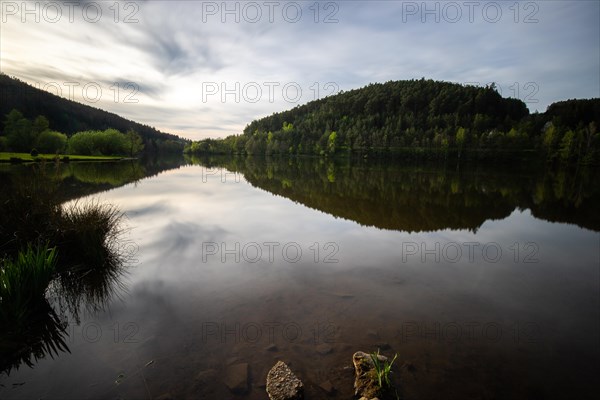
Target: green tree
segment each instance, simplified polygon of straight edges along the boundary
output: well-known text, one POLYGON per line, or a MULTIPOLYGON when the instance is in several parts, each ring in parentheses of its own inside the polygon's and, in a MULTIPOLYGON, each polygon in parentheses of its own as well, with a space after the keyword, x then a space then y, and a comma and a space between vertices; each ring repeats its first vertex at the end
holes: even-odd
POLYGON ((55 153, 61 153, 65 150, 67 142, 67 136, 59 132, 48 130, 44 130, 46 131, 41 132, 36 141, 36 147, 39 152, 44 153, 50 154, 55 153))
POLYGON ((43 116, 39 116, 34 119, 32 126, 33 134, 34 134, 36 138, 43 132, 49 129, 49 122, 47 118, 43 116))
POLYGON ((138 133, 131 129, 127 132, 126 136, 129 153, 130 157, 134 157, 136 155, 140 153, 144 150, 144 145, 143 141, 141 137, 138 133))
POLYGON ((459 128, 456 133, 456 142, 458 149, 458 153, 459 159, 465 143, 466 137, 466 131, 463 127, 459 127, 459 128))
POLYGON ((124 134, 115 129, 109 128, 99 134, 98 139, 97 146, 99 150, 101 155, 124 155, 128 154, 128 145, 127 140, 124 134))
POLYGON ((557 141, 558 132, 554 124, 550 123, 544 131, 542 139, 542 145, 545 151, 548 158, 553 158, 555 155, 555 145, 557 141))
POLYGON ((575 134, 572 130, 568 130, 565 134, 561 140, 558 153, 561 161, 566 162, 570 160, 573 155, 576 145, 575 134))
POLYGON ((6 115, 4 133, 7 138, 8 147, 12 150, 18 152, 29 152, 32 148, 34 144, 34 137, 31 122, 27 119, 18 111, 13 109, 11 112, 6 115))
POLYGON ((69 154, 88 155, 95 155, 95 147, 94 138, 98 131, 84 131, 82 132, 78 132, 68 139, 67 150, 69 154))
POLYGON ((79 132, 72 136, 68 141, 68 151, 70 154, 91 155, 125 155, 129 154, 130 148, 126 136, 117 130, 108 128, 104 131, 87 131, 79 132))
POLYGON ((294 125, 291 123, 283 122, 282 130, 285 134, 286 133, 290 134, 289 133, 293 132, 294 128, 294 125))
POLYGON ((4 129, 3 134, 6 135, 10 134, 13 130, 15 130, 20 121, 24 118, 23 114, 17 110, 13 108, 7 115, 6 113, 4 124, 4 129))
POLYGON ((333 131, 329 134, 328 141, 328 146, 327 144, 329 154, 333 154, 336 152, 337 146, 337 133, 334 131, 333 131))

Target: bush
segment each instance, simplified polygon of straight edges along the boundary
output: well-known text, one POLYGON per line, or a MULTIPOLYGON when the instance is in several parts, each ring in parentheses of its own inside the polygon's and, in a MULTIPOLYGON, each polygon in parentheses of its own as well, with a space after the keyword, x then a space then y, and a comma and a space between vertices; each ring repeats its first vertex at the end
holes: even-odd
POLYGON ((67 136, 59 132, 54 131, 46 130, 39 135, 37 139, 36 144, 37 149, 43 153, 50 154, 57 153, 61 153, 65 150, 67 142, 67 136))
POLYGON ((39 154, 38 150, 34 148, 30 151, 30 155, 33 157, 37 157, 39 154))
POLYGON ((116 129, 107 129, 104 131, 85 131, 74 134, 68 141, 68 151, 70 154, 89 155, 127 155, 129 152, 127 137, 116 129))

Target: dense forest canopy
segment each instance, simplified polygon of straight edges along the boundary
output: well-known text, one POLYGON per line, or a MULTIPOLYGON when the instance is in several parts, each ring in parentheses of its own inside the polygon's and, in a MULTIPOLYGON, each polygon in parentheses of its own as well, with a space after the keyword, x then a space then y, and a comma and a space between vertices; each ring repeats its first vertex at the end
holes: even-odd
MULTIPOLYGON (((152 127, 128 120, 117 115, 106 111, 63 98, 32 86, 15 78, 0 73, 0 116, 2 120, 0 127, 0 133, 5 132, 5 118, 11 111, 16 110, 20 111, 26 119, 33 120, 39 116, 44 116, 53 130, 65 134, 70 137, 78 132, 89 131, 105 131, 109 129, 114 129, 124 133, 132 131, 140 135, 142 139, 145 151, 150 153, 163 152, 181 152, 186 141, 178 136, 161 132, 152 127)), ((31 149, 23 150, 29 152, 31 149)))
POLYGON ((496 153, 500 151, 527 152, 542 150, 549 160, 594 164, 599 162, 600 136, 596 129, 600 121, 600 99, 584 100, 571 100, 552 104, 544 114, 530 114, 524 102, 517 99, 501 97, 493 84, 483 87, 421 79, 371 84, 363 88, 340 93, 253 121, 244 130, 243 135, 233 135, 221 140, 210 139, 190 144, 185 150, 190 153, 281 154, 308 154, 329 155, 351 152, 399 153, 421 152, 440 157, 478 152, 496 153))

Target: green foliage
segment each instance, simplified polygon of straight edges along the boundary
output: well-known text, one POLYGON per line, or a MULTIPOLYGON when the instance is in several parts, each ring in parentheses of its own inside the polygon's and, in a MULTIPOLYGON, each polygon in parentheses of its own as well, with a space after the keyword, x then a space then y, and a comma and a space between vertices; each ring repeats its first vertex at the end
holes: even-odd
POLYGON ((34 148, 30 151, 30 155, 33 157, 37 157, 39 154, 38 150, 34 148))
POLYGON ((36 137, 43 132, 49 129, 49 123, 48 119, 44 116, 37 116, 34 120, 32 124, 32 128, 33 132, 36 137))
POLYGON ((448 138, 449 144, 453 147, 456 133, 462 128, 466 131, 475 129, 479 135, 492 127, 499 127, 517 122, 528 113, 524 103, 513 99, 503 99, 493 87, 482 88, 428 80, 414 80, 372 84, 364 88, 342 93, 255 121, 248 125, 244 131, 245 135, 271 131, 276 136, 281 132, 279 140, 284 143, 284 148, 303 148, 305 152, 329 154, 328 134, 335 131, 338 143, 360 151, 398 147, 431 147, 434 132, 440 132, 448 138))
POLYGON ((61 263, 68 265, 72 268, 82 269, 80 268, 90 269, 103 268, 116 262, 117 253, 112 248, 116 242, 121 232, 119 227, 123 216, 116 207, 92 201, 83 204, 75 203, 62 209, 60 219, 57 223, 57 232, 54 239, 57 243, 69 243, 69 246, 61 246, 61 263))
POLYGON ((98 131, 86 131, 84 132, 79 132, 75 134, 69 139, 67 148, 67 152, 71 154, 91 155, 95 155, 96 147, 94 141, 95 136, 98 131))
POLYGON ((11 186, 6 186, 7 192, 2 194, 0 200, 3 205, 3 211, 0 215, 0 243, 5 254, 14 255, 21 249, 31 243, 47 243, 51 247, 56 247, 60 254, 59 265, 61 270, 76 266, 85 265, 90 268, 103 266, 111 256, 111 247, 117 239, 121 217, 114 207, 94 203, 78 204, 63 207, 59 194, 56 177, 47 175, 45 165, 36 167, 28 180, 16 180, 11 186))
MULTIPOLYGON (((65 341, 67 323, 71 320, 78 323, 83 312, 92 313, 106 308, 112 298, 123 289, 122 277, 126 271, 125 266, 134 254, 129 246, 124 246, 120 234, 121 214, 115 207, 94 202, 64 203, 73 195, 74 179, 80 168, 96 185, 110 175, 109 165, 117 166, 117 171, 133 179, 138 176, 141 166, 134 161, 113 164, 97 163, 46 165, 42 163, 0 171, 2 213, 0 213, 0 374, 25 364, 33 367, 34 361, 69 349, 65 341), (65 180, 64 185, 58 185, 61 179, 65 180), (34 244, 46 243, 41 247, 34 244)), ((79 189, 87 194, 92 186, 88 183, 79 189)), ((128 178, 121 177, 120 185, 128 178)), ((160 165, 153 172, 161 171, 160 165)), ((106 182, 100 185, 106 189, 106 182)))
POLYGON ((543 135, 543 142, 542 142, 545 149, 548 153, 552 153, 554 149, 557 142, 557 131, 555 126, 551 123, 545 128, 543 135))
POLYGON ((285 133, 289 133, 293 132, 294 128, 293 124, 292 123, 288 123, 284 121, 282 128, 282 131, 285 133))
POLYGON ((332 154, 336 152, 337 148, 337 133, 334 131, 330 133, 328 137, 328 143, 327 148, 329 153, 332 154))
POLYGON ((35 139, 30 121, 24 117, 19 111, 13 109, 10 113, 7 114, 4 124, 4 134, 6 135, 9 149, 19 152, 29 152, 35 139))
POLYGON ((129 151, 129 157, 133 157, 140 153, 144 150, 144 145, 143 141, 141 137, 138 133, 131 129, 126 133, 126 138, 129 151))
POLYGON ((31 152, 32 157, 36 157, 40 152, 45 153, 53 153, 64 150, 67 138, 65 134, 49 130, 49 122, 47 118, 43 116, 36 117, 33 122, 29 121, 18 111, 13 109, 10 113, 7 114, 4 123, 5 128, 4 133, 7 135, 0 144, 0 151, 11 150, 15 152, 31 152), (32 148, 36 147, 35 156, 32 148))
POLYGON ((55 272, 56 258, 56 248, 48 249, 47 245, 35 249, 28 245, 27 250, 19 252, 14 260, 7 259, 0 262, 0 311, 3 323, 21 319, 31 312, 35 311, 36 306, 45 301, 44 295, 55 272))
POLYGON ((114 163, 80 163, 72 165, 68 168, 69 176, 73 177, 79 182, 97 185, 104 185, 108 184, 115 187, 140 180, 145 176, 144 168, 139 164, 135 162, 123 162, 114 163))
POLYGON ((572 163, 600 164, 598 140, 588 129, 590 123, 600 124, 600 99, 578 100, 556 103, 548 108, 547 113, 530 115, 525 103, 516 99, 501 97, 494 85, 479 87, 422 79, 406 81, 392 81, 381 84, 371 84, 363 88, 344 92, 256 120, 247 125, 242 135, 228 137, 221 140, 206 140, 192 144, 185 149, 189 154, 249 154, 253 155, 294 154, 328 155, 344 151, 360 153, 390 154, 409 153, 445 158, 458 155, 492 156, 499 152, 510 151, 516 154, 545 154, 549 160, 563 158, 572 163), (575 132, 573 153, 564 158, 557 153, 564 133, 570 129, 575 132))
POLYGON ((465 142, 466 138, 466 131, 464 128, 460 127, 459 127, 456 133, 456 143, 459 148, 462 148, 465 142))
POLYGON ((558 126, 562 126, 574 128, 581 124, 583 125, 587 125, 594 121, 597 123, 600 119, 600 101, 597 99, 581 99, 577 100, 570 100, 557 102, 550 105, 545 113, 548 119, 553 120, 558 126))
POLYGON ((72 136, 68 141, 68 151, 70 154, 91 155, 128 155, 132 150, 132 137, 128 137, 115 129, 109 129, 102 131, 89 131, 79 132, 72 136))
MULTIPOLYGON (((125 119, 115 114, 62 98, 27 84, 19 80, 0 73, 0 92, 3 96, 3 101, 0 101, 0 116, 6 115, 13 109, 22 110, 29 119, 39 115, 45 116, 53 129, 71 136, 77 132, 93 130, 103 130, 110 126, 122 132, 135 131, 140 135, 145 145, 145 152, 151 154, 171 152, 181 153, 185 141, 177 136, 161 132, 155 128, 125 119)), ((28 137, 23 139, 31 145, 11 149, 15 151, 24 151, 29 152, 36 137, 28 137)), ((38 126, 37 133, 42 133, 44 124, 41 119, 32 125, 38 126)))
POLYGON ((572 156, 574 151, 575 145, 575 134, 572 130, 568 130, 564 135, 560 143, 558 152, 560 160, 567 163, 572 156))
POLYGON ((67 136, 59 132, 48 130, 46 130, 38 136, 36 143, 36 148, 42 153, 49 154, 58 153, 62 153, 66 148, 67 140, 67 136))
MULTIPOLYGON (((372 84, 360 89, 344 92, 251 122, 244 130, 245 152, 249 154, 312 154, 327 155, 350 149, 357 152, 383 152, 403 148, 446 150, 450 148, 472 146, 469 135, 479 136, 496 126, 507 130, 529 113, 520 100, 502 98, 492 86, 484 88, 422 79, 407 81, 393 81, 382 84, 372 84), (456 134, 462 135, 455 141, 456 134)), ((222 144, 230 148, 230 152, 241 153, 238 148, 234 149, 235 137, 223 139, 222 144)), ((205 148, 199 148, 200 153, 211 152, 205 148)), ((188 151, 194 153, 193 145, 188 151)))
POLYGON ((377 351, 370 354, 372 360, 375 368, 375 371, 378 382, 378 386, 381 388, 391 388, 392 386, 390 379, 391 370, 394 363, 397 357, 396 353, 394 357, 391 362, 387 360, 383 361, 379 360, 379 348, 377 351))

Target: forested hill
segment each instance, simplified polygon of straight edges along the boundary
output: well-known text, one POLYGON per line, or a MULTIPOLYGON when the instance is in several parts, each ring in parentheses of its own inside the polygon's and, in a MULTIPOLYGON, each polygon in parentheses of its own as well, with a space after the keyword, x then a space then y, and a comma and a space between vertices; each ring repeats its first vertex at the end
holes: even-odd
POLYGON ((128 120, 115 114, 77 102, 69 100, 32 86, 15 78, 10 77, 4 74, 0 74, 0 115, 2 119, 13 109, 20 111, 27 118, 32 119, 40 115, 45 116, 49 121, 52 129, 65 133, 70 136, 77 132, 89 130, 102 130, 113 128, 123 132, 134 130, 141 136, 146 144, 161 146, 166 144, 169 148, 176 144, 183 145, 184 140, 175 135, 164 133, 152 127, 128 120))
POLYGON ((424 145, 447 138, 454 137, 458 128, 472 129, 477 132, 495 128, 505 130, 530 113, 521 100, 502 98, 493 87, 483 88, 429 80, 391 81, 383 84, 371 84, 363 88, 345 92, 252 122, 244 130, 244 135, 251 135, 257 132, 275 132, 281 130, 284 122, 291 123, 301 146, 311 139, 323 148, 331 132, 337 132, 336 142, 340 145, 359 147, 394 147, 424 145))
POLYGON ((499 150, 543 150, 550 158, 591 162, 596 159, 600 140, 595 128, 599 123, 599 99, 587 100, 572 100, 554 104, 547 113, 530 115, 525 103, 517 99, 502 97, 493 85, 484 87, 421 79, 371 84, 363 88, 347 91, 251 122, 244 130, 243 134, 219 140, 208 140, 192 144, 186 151, 194 153, 301 154, 331 154, 343 152, 418 152, 444 156, 450 153, 457 155, 474 151, 497 154, 499 150))

